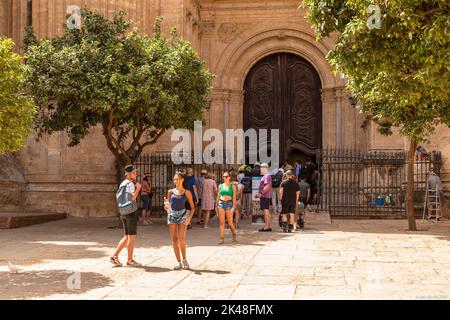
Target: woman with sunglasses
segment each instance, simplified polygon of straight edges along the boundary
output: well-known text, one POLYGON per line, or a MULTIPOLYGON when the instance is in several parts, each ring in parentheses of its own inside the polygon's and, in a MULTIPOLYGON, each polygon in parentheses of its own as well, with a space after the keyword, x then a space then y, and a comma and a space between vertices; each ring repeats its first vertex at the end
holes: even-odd
POLYGON ((176 187, 168 191, 168 194, 165 200, 165 209, 168 213, 167 218, 167 222, 172 239, 174 252, 178 263, 174 268, 174 270, 189 269, 189 265, 186 258, 186 234, 187 228, 195 212, 195 208, 192 193, 188 190, 184 184, 185 180, 184 174, 177 172, 173 178, 173 181, 176 187), (186 211, 186 203, 190 204, 190 210, 186 211), (183 260, 181 263, 180 250, 183 260))
POLYGON ((220 224, 220 239, 219 244, 224 244, 225 217, 227 219, 229 227, 232 232, 234 241, 237 242, 237 235, 236 230, 233 223, 233 215, 236 208, 236 197, 237 193, 236 186, 231 181, 229 172, 224 172, 223 177, 224 183, 219 186, 216 203, 217 203, 217 207, 220 224))

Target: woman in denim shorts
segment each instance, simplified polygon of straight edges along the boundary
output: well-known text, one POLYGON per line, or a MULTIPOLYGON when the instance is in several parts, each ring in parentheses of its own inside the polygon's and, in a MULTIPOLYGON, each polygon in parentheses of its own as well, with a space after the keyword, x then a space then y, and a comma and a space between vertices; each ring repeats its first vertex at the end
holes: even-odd
POLYGON ((172 239, 174 252, 178 263, 174 268, 174 270, 178 270, 182 268, 189 269, 189 265, 186 258, 186 235, 187 227, 190 223, 191 219, 195 212, 195 208, 191 192, 184 187, 185 176, 181 173, 176 173, 173 179, 173 181, 177 187, 168 191, 168 195, 165 201, 165 209, 167 212, 167 222, 172 239), (191 210, 187 211, 186 208, 186 202, 190 205, 191 210), (183 260, 181 263, 180 250, 183 260))
POLYGON ((224 172, 223 176, 224 182, 219 187, 216 203, 217 201, 217 207, 220 224, 220 238, 219 245, 224 243, 225 217, 227 218, 228 224, 233 235, 233 239, 236 243, 237 239, 237 235, 236 230, 233 223, 233 215, 236 208, 236 199, 237 191, 236 185, 232 183, 229 172, 224 172))

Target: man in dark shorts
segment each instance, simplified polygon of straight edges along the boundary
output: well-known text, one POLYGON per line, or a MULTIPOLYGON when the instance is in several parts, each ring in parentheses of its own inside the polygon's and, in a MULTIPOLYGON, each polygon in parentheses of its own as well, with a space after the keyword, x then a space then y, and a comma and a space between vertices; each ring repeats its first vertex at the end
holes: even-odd
MULTIPOLYGON (((298 183, 300 192, 300 196, 299 201, 306 210, 307 205, 308 207, 309 205, 309 200, 311 195, 310 193, 311 189, 309 184, 306 181, 306 175, 302 174, 300 176, 300 182, 298 183)), ((297 220, 297 224, 299 228, 303 228, 304 227, 303 212, 299 212, 298 218, 297 220)))
POLYGON ((302 173, 305 174, 306 180, 310 187, 310 192, 311 194, 309 198, 308 206, 308 210, 311 210, 310 205, 315 203, 313 202, 314 198, 315 199, 314 195, 315 195, 317 191, 315 187, 315 183, 313 183, 314 174, 316 170, 316 166, 315 165, 310 157, 307 157, 305 166, 302 170, 302 173))
POLYGON ((269 209, 272 201, 272 178, 269 172, 269 165, 265 163, 261 165, 261 174, 263 174, 263 177, 260 183, 259 190, 258 194, 256 195, 260 200, 260 209, 264 212, 265 228, 258 230, 261 232, 272 232, 271 225, 271 214, 269 209))
POLYGON ((282 224, 283 232, 291 232, 294 228, 296 207, 297 205, 300 193, 300 189, 298 183, 296 182, 294 173, 292 170, 288 170, 286 173, 287 180, 283 181, 281 184, 279 194, 279 201, 281 202, 281 206, 282 224), (288 216, 289 218, 289 225, 288 222, 288 216))
MULTIPOLYGON (((120 262, 118 257, 122 249, 126 246, 128 253, 128 257, 127 266, 138 267, 142 265, 133 259, 133 254, 137 232, 138 214, 138 210, 132 213, 127 215, 121 216, 121 220, 123 224, 123 227, 125 235, 120 241, 113 256, 109 259, 111 263, 116 266, 122 266, 122 263, 120 262)), ((131 200, 135 203, 141 189, 141 185, 136 182, 137 172, 134 166, 130 165, 125 168, 125 179, 120 185, 119 190, 122 186, 126 186, 125 191, 131 195, 131 200)))

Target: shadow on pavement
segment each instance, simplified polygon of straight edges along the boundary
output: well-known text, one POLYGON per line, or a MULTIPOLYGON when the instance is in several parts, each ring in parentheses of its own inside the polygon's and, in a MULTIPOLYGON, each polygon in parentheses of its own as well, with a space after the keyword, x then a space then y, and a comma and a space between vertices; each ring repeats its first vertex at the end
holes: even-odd
POLYGON ((78 294, 86 292, 90 290, 104 287, 112 284, 112 280, 99 273, 87 272, 80 272, 79 290, 76 282, 70 281, 68 286, 68 279, 75 273, 65 270, 46 270, 44 271, 25 271, 21 273, 14 274, 7 272, 0 272, 0 299, 18 299, 41 298, 56 294, 78 294))

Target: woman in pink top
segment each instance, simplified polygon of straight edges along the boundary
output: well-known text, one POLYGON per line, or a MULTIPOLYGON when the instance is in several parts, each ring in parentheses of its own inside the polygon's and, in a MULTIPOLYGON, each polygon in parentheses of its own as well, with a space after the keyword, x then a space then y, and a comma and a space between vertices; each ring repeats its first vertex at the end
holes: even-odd
POLYGON ((201 208, 204 212, 205 221, 204 222, 204 228, 208 228, 208 224, 210 217, 211 211, 215 209, 215 199, 217 192, 217 185, 215 181, 215 174, 210 173, 203 182, 202 187, 202 197, 201 208))
POLYGON ((152 206, 152 199, 151 188, 149 178, 148 176, 145 176, 142 182, 141 197, 143 206, 142 215, 142 222, 146 225, 153 224, 150 220, 150 214, 152 206))

